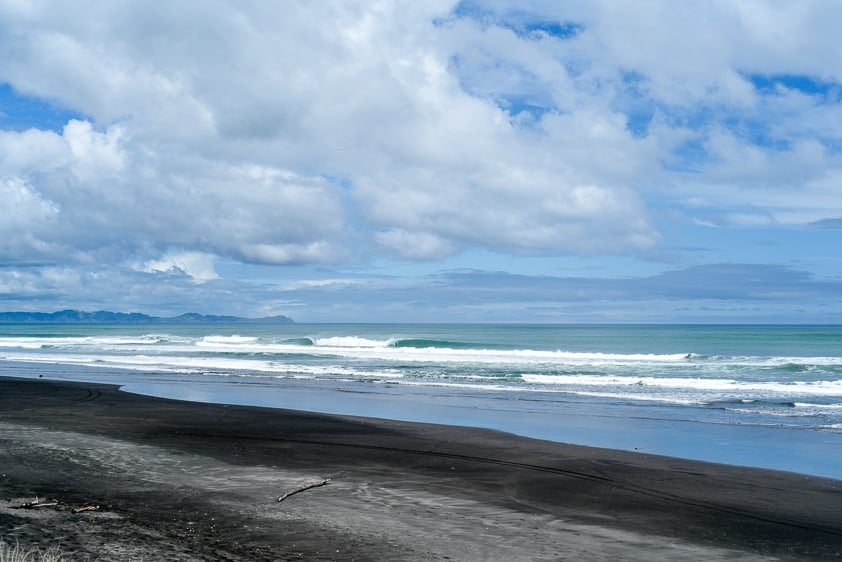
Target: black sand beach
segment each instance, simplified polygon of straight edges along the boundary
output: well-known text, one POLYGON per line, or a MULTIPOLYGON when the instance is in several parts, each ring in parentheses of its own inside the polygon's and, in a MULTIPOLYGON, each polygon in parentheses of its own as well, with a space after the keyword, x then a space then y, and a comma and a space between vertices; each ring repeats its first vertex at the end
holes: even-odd
POLYGON ((0 382, 0 540, 30 546, 60 545, 71 559, 168 560, 702 560, 835 559, 842 557, 842 481, 533 440, 487 430, 324 415, 285 410, 182 402, 128 394, 110 386, 8 378, 0 382), (276 501, 286 492, 328 479, 328 483, 276 501))

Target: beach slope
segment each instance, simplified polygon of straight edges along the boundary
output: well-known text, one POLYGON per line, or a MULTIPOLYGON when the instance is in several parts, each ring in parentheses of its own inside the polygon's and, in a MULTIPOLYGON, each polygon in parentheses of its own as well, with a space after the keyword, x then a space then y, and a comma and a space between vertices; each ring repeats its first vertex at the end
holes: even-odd
POLYGON ((45 548, 56 543, 75 559, 268 560, 553 560, 565 559, 694 560, 837 559, 842 556, 842 481, 533 440, 488 430, 316 414, 296 411, 185 402, 134 395, 106 385, 0 378, 0 540, 45 548))

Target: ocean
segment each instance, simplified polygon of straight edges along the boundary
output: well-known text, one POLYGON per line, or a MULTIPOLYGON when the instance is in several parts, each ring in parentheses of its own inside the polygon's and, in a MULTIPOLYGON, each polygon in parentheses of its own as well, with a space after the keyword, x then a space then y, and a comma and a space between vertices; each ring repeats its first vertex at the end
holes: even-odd
POLYGON ((364 324, 313 325, 183 324, 107 325, 99 324, 0 324, 0 375, 112 383, 137 393, 188 400, 243 404, 491 428, 542 439, 740 465, 763 467, 842 479, 842 326, 628 325, 488 325, 364 324))

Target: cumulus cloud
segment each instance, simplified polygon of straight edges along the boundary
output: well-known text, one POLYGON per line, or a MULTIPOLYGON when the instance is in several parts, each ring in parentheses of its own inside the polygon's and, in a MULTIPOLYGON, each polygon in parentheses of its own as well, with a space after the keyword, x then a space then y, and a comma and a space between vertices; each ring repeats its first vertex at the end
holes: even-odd
POLYGON ((842 215, 837 185, 842 174, 842 115, 837 21, 842 20, 842 7, 825 3, 729 2, 620 4, 608 1, 534 2, 490 1, 262 3, 184 1, 149 8, 144 2, 82 2, 67 3, 5 2, 0 7, 0 79, 13 93, 62 108, 76 116, 57 128, 33 121, 29 129, 0 130, 0 188, 5 206, 0 221, 0 261, 143 266, 125 274, 136 280, 178 270, 194 281, 217 282, 213 259, 273 265, 362 263, 381 259, 434 260, 476 249, 515 255, 645 255, 665 238, 654 209, 672 205, 687 223, 727 225, 816 223, 842 215))
POLYGON ((445 240, 433 234, 422 232, 411 232, 401 229, 393 229, 377 233, 376 239, 382 246, 392 251, 397 255, 409 259, 433 259, 445 257, 453 252, 453 247, 445 240))
POLYGON ((197 252, 185 252, 177 254, 169 255, 161 259, 149 261, 137 269, 151 273, 157 272, 170 273, 182 273, 188 275, 197 283, 201 283, 220 278, 214 269, 213 256, 197 252))
POLYGON ((11 241, 37 232, 38 239, 30 237, 29 250, 31 257, 54 260, 63 257, 83 262, 103 258, 114 260, 148 256, 158 258, 172 248, 189 249, 258 262, 331 261, 341 255, 343 220, 336 194, 327 180, 317 177, 303 177, 287 170, 248 164, 226 164, 194 155, 151 150, 148 145, 126 135, 124 125, 117 124, 99 132, 87 121, 71 120, 60 134, 44 131, 4 132, 0 137, 0 145, 11 147, 0 160, 6 180, 3 187, 8 203, 2 220, 11 241), (265 248, 284 248, 273 253, 265 248))
POLYGON ((49 231, 60 212, 60 207, 43 198, 24 182, 18 179, 0 180, 0 198, 3 202, 3 211, 0 215, 0 254, 7 259, 23 261, 29 261, 34 253, 50 252, 52 248, 49 231))
MULTIPOLYGON (((250 261, 278 263, 331 261, 345 257, 349 228, 408 259, 428 259, 475 246, 499 247, 514 252, 612 252, 642 249, 657 240, 638 198, 624 187, 637 142, 625 133, 623 120, 616 115, 555 116, 540 125, 544 132, 518 125, 512 111, 464 87, 452 62, 467 45, 450 27, 435 22, 454 7, 448 1, 411 8, 386 1, 380 5, 332 3, 316 19, 305 6, 244 7, 224 2, 198 12, 188 3, 153 11, 131 4, 102 6, 94 3, 51 8, 6 6, 0 16, 9 32, 0 46, 5 55, 0 77, 22 92, 56 101, 93 119, 70 121, 59 136, 40 130, 40 144, 59 144, 59 155, 29 172, 48 175, 29 180, 42 195, 67 209, 65 230, 92 229, 103 241, 110 230, 120 238, 120 251, 137 252, 149 246, 210 252, 250 261), (253 169, 271 170, 285 185, 267 189, 269 178, 249 178, 253 169), (421 247, 388 242, 411 232, 421 247), (77 210, 58 184, 81 193, 77 210), (183 212, 181 220, 153 218, 183 212), (605 155, 586 148, 600 143, 605 155), (344 187, 323 178, 343 178, 344 187), (67 186, 67 173, 78 186, 67 186), (346 216, 349 202, 356 216, 346 216)), ((93 252, 93 237, 81 236, 80 251, 93 252)), ((524 47, 524 60, 541 51, 524 47)), ((489 32, 472 28, 467 34, 484 35, 489 32)), ((491 49, 490 36, 481 39, 491 49)))

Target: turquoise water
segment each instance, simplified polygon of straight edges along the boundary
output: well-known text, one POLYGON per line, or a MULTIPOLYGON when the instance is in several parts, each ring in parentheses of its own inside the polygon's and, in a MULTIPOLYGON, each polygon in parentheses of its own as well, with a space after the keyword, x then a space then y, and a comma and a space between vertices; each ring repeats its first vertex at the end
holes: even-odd
POLYGON ((0 325, 0 374, 114 382, 136 392, 188 399, 306 409, 327 412, 490 427, 541 438, 739 464, 768 467, 842 478, 842 343, 842 326, 700 326, 602 325, 598 326, 426 325, 149 325, 0 325))

